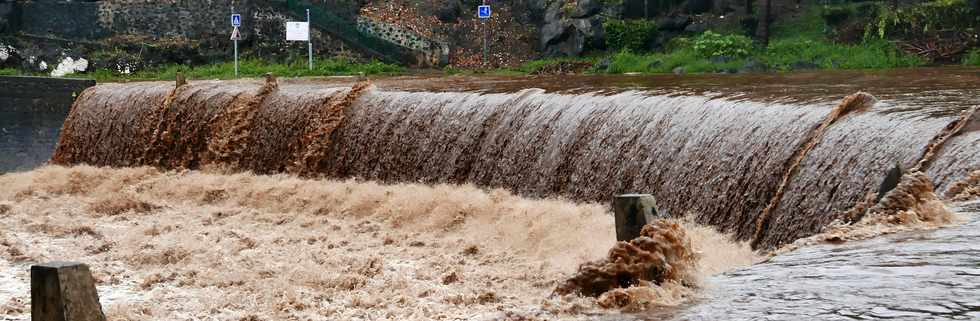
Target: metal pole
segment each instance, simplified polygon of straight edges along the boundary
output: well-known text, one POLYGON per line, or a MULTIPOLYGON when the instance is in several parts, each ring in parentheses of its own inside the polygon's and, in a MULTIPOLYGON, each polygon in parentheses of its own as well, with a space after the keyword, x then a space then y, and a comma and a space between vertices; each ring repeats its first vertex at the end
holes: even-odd
POLYGON ((308 48, 309 56, 308 54, 309 60, 309 70, 312 71, 313 69, 313 51, 311 25, 311 20, 310 9, 305 10, 307 14, 308 30, 309 31, 308 38, 308 48))
MULTIPOLYGON (((235 37, 234 42, 234 63, 235 77, 238 78, 239 76, 239 58, 238 41, 238 37, 235 37)), ((235 14, 235 8, 233 5, 231 8, 232 14, 235 14)), ((232 32, 237 31, 237 28, 239 27, 234 27, 235 30, 232 32)))
MULTIPOLYGON (((489 51, 488 44, 489 32, 489 28, 487 22, 488 18, 484 18, 482 22, 484 31, 483 44, 483 64, 485 68, 488 62, 489 51)), ((482 0, 483 5, 487 5, 487 0, 482 0)))
POLYGON ((234 41, 234 49, 235 77, 238 78, 239 76, 239 59, 238 44, 238 40, 237 37, 234 41))

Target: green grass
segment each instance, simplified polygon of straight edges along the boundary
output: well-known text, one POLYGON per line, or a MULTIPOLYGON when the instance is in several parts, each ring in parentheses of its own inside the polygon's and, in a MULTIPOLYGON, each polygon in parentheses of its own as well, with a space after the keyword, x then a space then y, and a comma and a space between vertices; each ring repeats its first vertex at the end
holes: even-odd
POLYGON ((744 59, 735 59, 724 62, 713 62, 708 59, 702 58, 695 54, 693 50, 683 49, 666 54, 662 53, 640 54, 628 52, 621 52, 612 56, 610 66, 605 72, 613 74, 634 73, 671 73, 676 67, 683 67, 685 73, 705 73, 731 71, 736 70, 744 64, 744 59))
MULTIPOLYGON (((386 74, 400 74, 405 72, 405 67, 380 62, 356 63, 338 59, 328 59, 315 61, 314 70, 309 70, 306 61, 283 64, 265 62, 254 59, 241 61, 239 70, 241 78, 257 77, 268 73, 272 73, 280 77, 306 77, 365 74, 369 75, 386 74)), ((104 68, 90 73, 73 75, 77 77, 91 77, 100 82, 139 80, 174 80, 178 72, 183 73, 188 79, 235 79, 234 62, 227 62, 216 64, 199 66, 169 65, 124 75, 104 68)))
POLYGON ((773 40, 767 49, 758 54, 758 59, 774 69, 784 71, 789 70, 792 64, 798 62, 807 62, 816 64, 820 69, 883 69, 913 67, 925 64, 923 58, 903 53, 892 44, 886 41, 870 41, 855 45, 847 45, 832 43, 826 40, 815 40, 799 38, 773 40))
POLYGON ((9 68, 2 68, 4 69, 0 69, 0 76, 11 76, 20 75, 20 73, 18 70, 9 68))

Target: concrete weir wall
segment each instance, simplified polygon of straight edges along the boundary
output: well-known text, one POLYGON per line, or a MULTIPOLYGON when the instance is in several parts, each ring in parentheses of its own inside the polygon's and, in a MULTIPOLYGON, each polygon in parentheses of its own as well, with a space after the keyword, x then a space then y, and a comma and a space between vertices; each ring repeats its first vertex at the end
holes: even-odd
POLYGON ((29 77, 0 77, 0 173, 27 170, 45 163, 50 157, 57 143, 60 130, 76 96, 85 89, 96 84, 95 80, 29 77))

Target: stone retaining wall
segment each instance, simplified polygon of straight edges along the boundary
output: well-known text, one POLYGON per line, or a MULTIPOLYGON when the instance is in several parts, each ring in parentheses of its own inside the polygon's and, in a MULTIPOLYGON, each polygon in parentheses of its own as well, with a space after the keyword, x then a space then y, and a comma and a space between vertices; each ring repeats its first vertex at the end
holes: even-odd
POLYGON ((95 80, 28 77, 0 77, 0 173, 14 171, 27 170, 45 163, 50 157, 58 141, 60 130, 76 96, 85 89, 95 85, 95 80))

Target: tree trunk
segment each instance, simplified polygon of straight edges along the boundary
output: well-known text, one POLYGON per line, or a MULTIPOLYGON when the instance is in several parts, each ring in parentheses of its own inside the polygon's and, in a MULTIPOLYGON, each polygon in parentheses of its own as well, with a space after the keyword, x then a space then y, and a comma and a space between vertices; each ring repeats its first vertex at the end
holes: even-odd
POLYGON ((767 47, 769 43, 770 33, 770 25, 771 13, 772 9, 771 2, 773 0, 763 0, 762 16, 759 20, 758 32, 758 36, 763 46, 763 47, 767 47))
POLYGON ((754 12, 753 5, 753 1, 755 0, 746 0, 745 2, 745 6, 746 14, 749 15, 753 14, 754 12))

